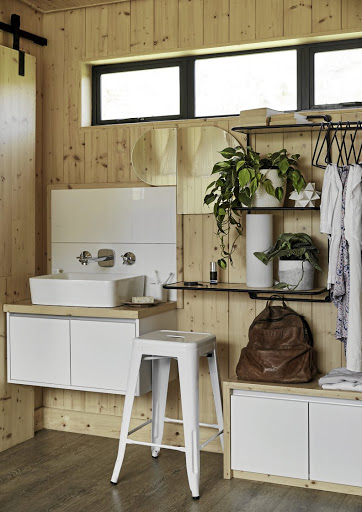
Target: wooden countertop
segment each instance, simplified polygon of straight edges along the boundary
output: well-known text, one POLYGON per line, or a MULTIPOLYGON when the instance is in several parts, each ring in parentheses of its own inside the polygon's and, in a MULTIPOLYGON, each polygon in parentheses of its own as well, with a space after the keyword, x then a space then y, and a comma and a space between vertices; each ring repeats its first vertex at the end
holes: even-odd
POLYGON ((168 302, 150 307, 136 307, 122 306, 111 308, 62 306, 33 305, 30 300, 11 304, 4 304, 3 311, 6 312, 22 314, 45 315, 61 316, 84 317, 106 318, 125 319, 139 319, 148 317, 176 309, 176 302, 168 302))
POLYGON ((277 383, 266 383, 248 382, 237 380, 236 375, 231 378, 226 380, 223 382, 224 390, 243 390, 270 393, 276 393, 306 396, 322 397, 327 398, 336 398, 348 400, 362 400, 362 392, 358 391, 328 390, 321 388, 318 383, 318 379, 324 375, 317 375, 313 380, 308 383, 293 384, 277 383))

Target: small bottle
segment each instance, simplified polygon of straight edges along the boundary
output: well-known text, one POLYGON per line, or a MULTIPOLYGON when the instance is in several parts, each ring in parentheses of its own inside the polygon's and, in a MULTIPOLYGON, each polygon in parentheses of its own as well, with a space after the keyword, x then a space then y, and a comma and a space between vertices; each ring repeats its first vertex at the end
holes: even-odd
POLYGON ((210 262, 210 284, 216 284, 218 283, 217 270, 217 266, 216 262, 210 262))

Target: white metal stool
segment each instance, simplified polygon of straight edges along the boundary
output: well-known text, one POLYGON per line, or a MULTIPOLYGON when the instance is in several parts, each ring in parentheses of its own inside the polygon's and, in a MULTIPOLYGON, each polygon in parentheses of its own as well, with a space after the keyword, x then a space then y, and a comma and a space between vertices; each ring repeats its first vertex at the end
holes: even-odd
POLYGON ((117 483, 125 452, 126 444, 138 444, 152 447, 152 456, 157 457, 161 447, 186 452, 186 465, 189 483, 193 498, 199 498, 200 460, 200 449, 219 436, 223 450, 223 421, 221 395, 218 374, 216 352, 216 339, 214 335, 205 333, 160 330, 149 333, 134 339, 122 420, 118 453, 111 480, 113 484, 117 483), (129 426, 137 381, 142 360, 152 359, 152 418, 129 432, 129 426), (217 418, 217 424, 199 424, 199 356, 207 356, 217 418), (170 419, 165 417, 165 411, 171 358, 177 358, 178 362, 182 406, 183 420, 170 419), (183 423, 184 427, 185 447, 179 447, 162 444, 164 422, 183 423), (131 440, 127 436, 152 422, 152 438, 150 443, 131 440), (200 446, 199 435, 199 425, 217 429, 217 433, 200 446))

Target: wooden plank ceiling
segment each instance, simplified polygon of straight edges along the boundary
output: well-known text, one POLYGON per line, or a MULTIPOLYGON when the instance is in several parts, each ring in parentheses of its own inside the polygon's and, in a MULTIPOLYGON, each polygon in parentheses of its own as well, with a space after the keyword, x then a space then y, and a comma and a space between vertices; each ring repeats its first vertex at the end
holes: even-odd
POLYGON ((26 4, 43 13, 49 13, 59 11, 70 10, 84 7, 93 6, 97 6, 128 1, 129 0, 19 0, 23 3, 26 4))

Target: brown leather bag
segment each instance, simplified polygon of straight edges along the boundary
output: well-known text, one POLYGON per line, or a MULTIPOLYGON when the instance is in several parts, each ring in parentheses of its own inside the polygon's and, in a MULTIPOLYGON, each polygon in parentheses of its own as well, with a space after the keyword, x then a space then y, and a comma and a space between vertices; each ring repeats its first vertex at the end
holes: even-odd
POLYGON ((283 300, 283 306, 271 306, 268 300, 266 307, 255 319, 249 329, 249 341, 247 347, 242 349, 236 371, 238 380, 283 383, 309 382, 317 372, 313 360, 313 339, 309 326, 304 317, 298 314, 288 307, 283 300))

